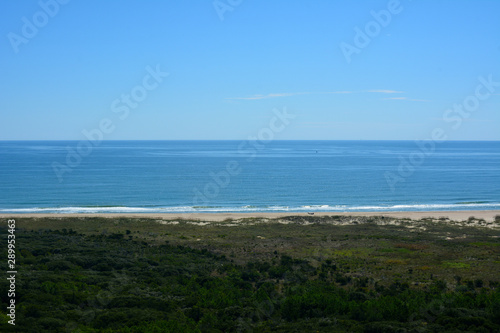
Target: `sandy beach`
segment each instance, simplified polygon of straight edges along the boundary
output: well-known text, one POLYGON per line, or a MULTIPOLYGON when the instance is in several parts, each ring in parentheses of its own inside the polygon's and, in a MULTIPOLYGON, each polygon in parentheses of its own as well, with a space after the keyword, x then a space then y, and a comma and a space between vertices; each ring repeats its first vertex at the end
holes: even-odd
MULTIPOLYGON (((46 217, 59 218, 76 217, 80 218, 85 217, 95 217, 114 218, 118 217, 137 218, 150 218, 167 220, 184 219, 191 219, 203 221, 222 221, 228 219, 237 220, 245 218, 267 218, 271 219, 289 216, 311 216, 307 213, 288 212, 270 213, 269 212, 263 213, 256 212, 254 213, 186 213, 182 214, 176 213, 149 213, 138 214, 130 213, 68 214, 0 214, 0 219, 25 218, 42 218, 46 217)), ((314 216, 383 216, 397 218, 409 218, 413 220, 418 220, 424 218, 432 218, 436 219, 443 218, 447 218, 454 221, 463 221, 471 217, 491 222, 495 220, 495 216, 500 215, 500 210, 479 210, 477 211, 425 211, 403 212, 314 212, 314 216)))

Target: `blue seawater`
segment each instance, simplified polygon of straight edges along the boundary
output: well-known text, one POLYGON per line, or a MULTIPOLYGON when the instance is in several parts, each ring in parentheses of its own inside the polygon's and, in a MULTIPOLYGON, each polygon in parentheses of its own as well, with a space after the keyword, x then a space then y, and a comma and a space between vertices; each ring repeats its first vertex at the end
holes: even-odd
POLYGON ((67 141, 0 141, 0 213, 24 213, 169 212, 221 212, 388 211, 489 210, 500 209, 500 142, 464 141, 419 144, 412 141, 277 141, 265 142, 229 141, 104 141, 96 146, 89 146, 89 142, 67 141))

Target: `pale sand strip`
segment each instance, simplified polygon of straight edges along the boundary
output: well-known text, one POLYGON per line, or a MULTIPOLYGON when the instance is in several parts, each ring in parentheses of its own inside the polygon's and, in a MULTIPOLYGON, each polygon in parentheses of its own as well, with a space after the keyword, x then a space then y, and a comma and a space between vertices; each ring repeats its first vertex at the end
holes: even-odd
MULTIPOLYGON (((120 213, 78 214, 0 214, 0 219, 31 218, 42 218, 46 217, 57 218, 67 218, 76 217, 80 218, 91 217, 95 217, 114 218, 118 217, 133 218, 147 218, 168 220, 183 219, 187 219, 205 221, 222 221, 228 219, 236 220, 246 218, 264 218, 271 219, 289 216, 311 216, 306 213, 289 212, 271 213, 267 212, 263 213, 254 212, 252 213, 186 213, 182 214, 176 213, 145 213, 141 214, 133 213, 120 213)), ((381 216, 397 218, 409 218, 413 220, 417 220, 430 217, 434 219, 447 218, 453 221, 463 221, 472 216, 478 219, 483 219, 488 222, 495 221, 495 216, 500 215, 500 210, 491 210, 489 211, 448 211, 404 212, 314 212, 314 216, 381 216)))

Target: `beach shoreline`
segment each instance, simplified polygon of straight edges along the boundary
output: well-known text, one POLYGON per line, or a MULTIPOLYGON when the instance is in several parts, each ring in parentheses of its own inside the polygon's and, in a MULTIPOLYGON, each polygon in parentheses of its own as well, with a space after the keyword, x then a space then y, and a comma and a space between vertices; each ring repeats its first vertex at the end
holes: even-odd
POLYGON ((469 210, 465 211, 410 211, 388 212, 314 212, 314 214, 298 212, 260 212, 238 213, 67 213, 44 213, 0 214, 0 219, 31 218, 90 218, 94 217, 107 218, 143 218, 169 220, 181 219, 207 221, 215 222, 227 220, 238 220, 248 218, 258 218, 275 219, 290 216, 333 216, 374 217, 407 218, 414 220, 419 220, 425 218, 430 218, 435 219, 446 218, 453 221, 464 221, 471 217, 478 219, 483 219, 488 222, 493 222, 496 216, 500 216, 500 210, 469 210))

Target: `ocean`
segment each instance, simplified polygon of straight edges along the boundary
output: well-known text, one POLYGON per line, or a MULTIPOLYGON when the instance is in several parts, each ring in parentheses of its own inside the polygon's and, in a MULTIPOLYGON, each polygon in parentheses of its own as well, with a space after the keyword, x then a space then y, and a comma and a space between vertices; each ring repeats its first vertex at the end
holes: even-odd
POLYGON ((431 142, 396 141, 165 141, 0 141, 0 213, 112 213, 123 212, 136 213, 255 212, 302 212, 329 211, 333 212, 376 211, 490 210, 500 209, 500 142, 469 141, 431 142))

